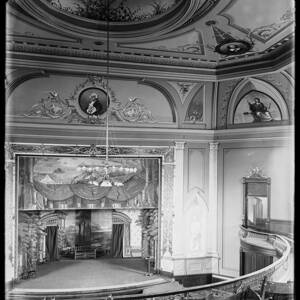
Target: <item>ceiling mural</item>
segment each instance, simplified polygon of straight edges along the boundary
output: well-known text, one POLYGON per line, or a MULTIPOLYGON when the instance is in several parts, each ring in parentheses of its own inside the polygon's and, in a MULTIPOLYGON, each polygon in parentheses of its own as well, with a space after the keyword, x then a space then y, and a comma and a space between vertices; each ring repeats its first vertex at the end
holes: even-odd
MULTIPOLYGON (((294 33, 294 10, 292 0, 231 0, 225 1, 211 0, 110 0, 110 33, 109 38, 110 58, 112 62, 120 61, 132 62, 149 66, 153 65, 204 68, 207 73, 215 74, 216 67, 223 66, 216 72, 221 72, 237 63, 245 63, 254 68, 253 60, 268 63, 269 59, 279 60, 280 52, 287 53, 286 48, 292 48, 294 33)), ((16 27, 10 26, 8 33, 8 51, 14 52, 25 52, 31 55, 55 55, 61 57, 77 57, 99 62, 104 61, 107 57, 106 51, 107 47, 106 0, 19 0, 14 2, 18 10, 25 12, 26 18, 22 19, 22 14, 13 16, 16 27), (23 23, 36 24, 42 31, 31 33, 32 29, 17 22, 19 18, 23 23), (67 41, 64 36, 73 38, 67 41), (53 33, 51 37, 46 31, 53 33), (53 34, 61 34, 62 38, 53 34)), ((137 98, 135 94, 130 98, 137 98)))
POLYGON ((151 49, 167 51, 183 52, 199 54, 200 55, 204 55, 204 50, 203 41, 201 33, 196 31, 193 31, 188 33, 171 38, 166 39, 158 41, 154 41, 149 43, 142 43, 122 44, 123 47, 131 47, 136 48, 151 49))
POLYGON ((262 1, 258 0, 245 0, 241 1, 235 1, 230 3, 220 14, 221 15, 227 17, 230 25, 245 32, 251 32, 252 35, 262 41, 266 41, 276 35, 282 30, 293 23, 294 19, 294 14, 293 1, 289 0, 266 0, 262 1))
POLYGON ((161 15, 170 11, 175 5, 182 0, 117 0, 109 1, 109 6, 107 0, 72 0, 74 1, 66 0, 46 0, 52 5, 65 12, 77 15, 86 18, 99 21, 126 22, 140 22, 161 15))

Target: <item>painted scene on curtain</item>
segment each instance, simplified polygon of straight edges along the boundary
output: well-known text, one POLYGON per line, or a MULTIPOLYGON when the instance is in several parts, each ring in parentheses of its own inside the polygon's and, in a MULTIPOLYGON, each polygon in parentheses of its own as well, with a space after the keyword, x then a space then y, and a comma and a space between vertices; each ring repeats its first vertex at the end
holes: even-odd
POLYGON ((113 183, 112 186, 100 186, 104 179, 105 171, 103 167, 104 162, 104 158, 78 157, 36 156, 18 156, 18 184, 17 188, 18 196, 18 207, 22 210, 72 209, 79 209, 86 208, 90 209, 133 208, 157 208, 160 193, 159 170, 160 159, 156 158, 113 158, 112 162, 116 165, 122 166, 112 170, 109 175, 109 179, 113 183))

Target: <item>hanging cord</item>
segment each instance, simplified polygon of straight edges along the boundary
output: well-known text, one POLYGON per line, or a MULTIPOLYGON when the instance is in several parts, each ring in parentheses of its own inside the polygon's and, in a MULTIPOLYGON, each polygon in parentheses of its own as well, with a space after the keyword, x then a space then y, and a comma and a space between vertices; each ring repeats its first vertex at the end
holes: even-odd
POLYGON ((106 103, 107 107, 106 116, 106 154, 105 159, 107 164, 108 162, 108 153, 109 149, 108 136, 108 125, 109 107, 109 98, 108 91, 109 73, 109 0, 106 1, 107 13, 107 26, 106 30, 107 36, 107 50, 106 48, 107 53, 107 57, 106 72, 107 76, 106 89, 107 89, 106 94, 106 103))

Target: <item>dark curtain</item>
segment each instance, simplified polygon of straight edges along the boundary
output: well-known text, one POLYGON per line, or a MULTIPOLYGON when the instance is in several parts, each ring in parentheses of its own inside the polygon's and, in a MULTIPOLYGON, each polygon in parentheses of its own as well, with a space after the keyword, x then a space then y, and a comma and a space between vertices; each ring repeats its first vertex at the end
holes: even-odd
POLYGON ((58 257, 57 237, 58 227, 56 226, 49 226, 47 227, 46 228, 46 253, 47 261, 53 261, 58 260, 59 256, 58 257))
POLYGON ((112 257, 123 257, 123 238, 124 228, 124 224, 113 224, 112 233, 112 257))

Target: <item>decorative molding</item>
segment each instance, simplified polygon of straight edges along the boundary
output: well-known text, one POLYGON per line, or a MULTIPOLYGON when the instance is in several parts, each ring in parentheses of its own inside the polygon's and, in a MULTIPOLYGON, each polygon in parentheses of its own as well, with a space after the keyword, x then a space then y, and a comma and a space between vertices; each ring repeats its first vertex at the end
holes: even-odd
POLYGON ((219 145, 221 143, 217 142, 209 142, 209 147, 210 151, 218 151, 219 145))
MULTIPOLYGON (((174 146, 170 147, 164 146, 153 147, 139 146, 120 146, 118 147, 110 147, 109 151, 109 155, 116 156, 156 157, 160 157, 162 162, 161 167, 162 174, 161 181, 161 201, 160 206, 161 216, 161 226, 159 234, 161 248, 159 246, 160 254, 164 253, 165 256, 172 255, 172 241, 173 219, 173 211, 174 167, 174 146)), ((84 145, 68 145, 46 144, 26 144, 8 143, 4 144, 11 159, 16 160, 18 154, 30 154, 51 155, 55 156, 59 155, 80 156, 95 156, 105 155, 106 148, 95 145, 88 146, 84 145)), ((13 200, 11 203, 15 203, 13 200)))
POLYGON ((190 91, 195 84, 196 86, 196 83, 192 82, 176 82, 176 84, 179 88, 179 91, 182 97, 183 100, 185 97, 190 91))
MULTIPOLYGON (((61 99, 56 91, 51 91, 46 99, 42 98, 37 104, 33 105, 30 111, 24 115, 27 117, 34 117, 52 119, 58 119, 68 122, 66 123, 100 124, 104 124, 107 112, 110 116, 108 117, 115 117, 117 121, 126 122, 155 122, 151 112, 140 102, 140 99, 136 98, 129 99, 127 103, 123 104, 115 98, 114 92, 108 87, 106 82, 103 77, 97 76, 89 76, 86 80, 76 86, 69 99, 61 99), (109 102, 110 107, 105 114, 90 114, 83 110, 80 104, 81 95, 90 89, 101 92, 105 95, 108 94, 109 102)), ((92 93, 95 95, 98 97, 96 93, 92 93)), ((105 99, 101 101, 107 101, 105 99)))
MULTIPOLYGON (((294 22, 294 12, 290 9, 291 10, 286 10, 286 11, 281 17, 279 22, 265 25, 252 29, 250 33, 253 37, 261 42, 265 43, 267 42, 278 34, 283 30, 294 22)), ((244 28, 239 25, 236 24, 233 17, 228 13, 224 13, 227 12, 225 11, 231 8, 234 4, 234 2, 229 2, 222 10, 219 14, 221 16, 225 17, 228 21, 228 25, 244 33, 249 33, 249 29, 244 28)))
POLYGON ((141 84, 147 85, 152 87, 156 89, 162 93, 166 98, 169 104, 172 114, 172 121, 175 122, 179 122, 179 117, 177 112, 178 108, 178 102, 177 104, 174 96, 165 82, 161 82, 154 79, 144 78, 139 81, 140 85, 141 84))
POLYGON ((276 73, 272 74, 267 74, 258 76, 258 79, 266 82, 270 84, 279 91, 282 96, 282 98, 287 105, 288 107, 289 119, 293 121, 294 119, 293 107, 294 105, 294 96, 292 91, 294 91, 294 88, 286 77, 280 73, 276 73))
MULTIPOLYGON (((6 146, 12 159, 14 159, 16 154, 30 154, 55 155, 61 155, 59 154, 79 156, 81 155, 86 156, 104 156, 106 152, 106 147, 93 144, 89 146, 83 145, 66 145, 44 144, 26 144, 12 143, 6 142, 6 146)), ((109 156, 124 156, 128 155, 141 156, 160 156, 163 158, 163 162, 172 162, 174 158, 173 147, 160 147, 126 146, 116 146, 114 147, 109 147, 108 152, 109 156)))
MULTIPOLYGON (((145 38, 145 37, 155 39, 181 28, 185 24, 187 19, 192 19, 197 16, 203 15, 213 8, 214 4, 219 0, 202 1, 194 0, 185 1, 179 0, 170 9, 162 13, 162 7, 159 8, 157 1, 153 1, 155 6, 154 10, 155 17, 142 20, 136 20, 132 22, 122 18, 122 22, 114 22, 110 27, 111 37, 117 39, 134 37, 137 41, 140 37, 145 38), (154 26, 157 30, 152 30, 154 26)), ((43 24, 46 24, 50 27, 59 31, 63 31, 67 34, 82 37, 94 38, 100 35, 101 38, 105 37, 106 29, 106 24, 105 20, 95 20, 69 13, 55 8, 45 1, 41 1, 34 4, 30 1, 26 0, 21 0, 16 4, 16 8, 24 11, 34 19, 39 19, 42 14, 43 18, 39 21, 43 24)), ((123 8, 117 14, 124 14, 123 10, 126 3, 123 3, 123 8)), ((102 1, 98 1, 100 5, 102 1)))
POLYGON ((192 99, 190 102, 186 113, 185 120, 193 123, 203 123, 204 117, 204 100, 205 96, 204 89, 201 85, 201 88, 194 94, 192 99))
MULTIPOLYGON (((138 49, 132 49, 126 48, 126 51, 120 49, 116 52, 112 51, 110 54, 111 61, 119 62, 120 61, 124 62, 143 63, 163 65, 192 67, 199 68, 203 67, 208 69, 223 66, 222 62, 226 62, 226 65, 229 69, 228 62, 235 63, 238 61, 242 61, 246 64, 251 62, 253 64, 254 59, 262 61, 268 59, 269 55, 280 46, 280 47, 292 40, 294 36, 293 34, 273 45, 270 48, 260 52, 255 52, 251 53, 251 58, 249 53, 242 54, 234 56, 234 61, 231 56, 221 59, 208 59, 187 53, 185 57, 181 55, 174 56, 174 55, 167 53, 162 54, 157 51, 159 53, 143 53, 138 49)), ((103 49, 93 49, 76 47, 67 43, 64 45, 58 45, 56 48, 46 44, 43 46, 38 43, 38 40, 36 43, 32 42, 29 44, 23 41, 19 41, 7 40, 7 51, 14 53, 34 53, 44 55, 50 55, 86 58, 106 61, 107 55, 103 49)))
POLYGON ((21 84, 28 80, 35 78, 45 77, 49 77, 49 74, 44 70, 29 69, 17 68, 18 69, 12 71, 11 73, 7 74, 6 79, 5 85, 6 89, 6 99, 8 99, 12 92, 21 84))
POLYGON ((175 149, 178 150, 184 150, 185 148, 185 146, 186 142, 178 141, 176 141, 175 144, 175 149))
POLYGON ((245 177, 250 178, 268 178, 264 175, 263 174, 262 169, 258 167, 256 167, 252 168, 249 172, 249 174, 245 177))
MULTIPOLYGON (((289 118, 289 113, 284 99, 277 89, 271 84, 267 82, 260 79, 249 77, 251 78, 245 78, 238 83, 234 89, 231 95, 228 106, 227 117, 227 125, 236 125, 240 124, 240 126, 246 126, 253 125, 253 123, 240 123, 234 124, 235 113, 239 104, 244 97, 248 94, 255 92, 263 94, 256 97, 260 97, 265 95, 269 97, 272 102, 278 107, 283 121, 287 121, 289 118), (248 86, 252 87, 248 90, 244 90, 248 86)), ((278 121, 280 120, 272 120, 272 122, 278 121)), ((262 124, 266 126, 266 121, 262 124)), ((262 125, 261 122, 256 125, 262 125)))

